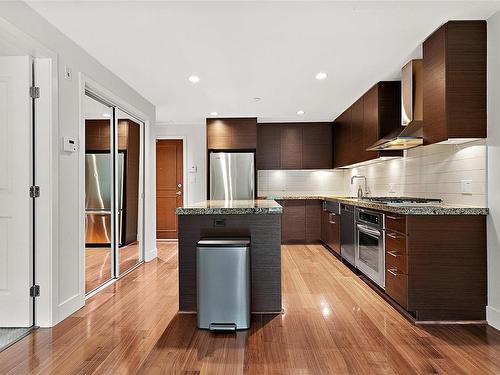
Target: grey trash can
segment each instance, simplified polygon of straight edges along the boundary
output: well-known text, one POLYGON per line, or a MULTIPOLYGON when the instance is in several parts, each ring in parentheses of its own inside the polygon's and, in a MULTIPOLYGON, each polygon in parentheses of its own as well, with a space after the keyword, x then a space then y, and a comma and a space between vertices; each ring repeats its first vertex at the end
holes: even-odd
POLYGON ((248 329, 250 325, 250 239, 246 238, 229 239, 211 238, 200 240, 197 245, 197 315, 198 328, 222 331, 248 329))

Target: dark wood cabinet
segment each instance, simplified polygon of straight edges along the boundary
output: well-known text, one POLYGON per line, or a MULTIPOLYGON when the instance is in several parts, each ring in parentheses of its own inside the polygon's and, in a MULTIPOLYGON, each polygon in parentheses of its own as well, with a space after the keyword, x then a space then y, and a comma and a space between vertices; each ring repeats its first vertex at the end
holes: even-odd
POLYGON ((325 210, 321 210, 321 242, 331 250, 340 255, 340 215, 325 210))
POLYGON ((287 200, 279 200, 278 203, 283 206, 282 223, 282 243, 312 243, 321 241, 321 218, 322 208, 320 200, 300 200, 291 199, 287 200))
POLYGON ((385 235, 385 248, 386 272, 385 291, 395 301, 420 321, 439 320, 484 320, 486 307, 486 220, 484 216, 456 216, 452 215, 440 216, 406 216, 387 213, 385 219, 386 228, 385 235))
POLYGON ((339 255, 340 255, 340 215, 332 213, 328 213, 328 218, 327 237, 327 241, 326 243, 329 248, 339 255))
POLYGON ((351 156, 352 153, 350 148, 351 144, 351 116, 352 110, 350 106, 349 108, 340 115, 334 122, 333 127, 334 135, 333 139, 334 141, 333 150, 334 158, 333 156, 334 168, 341 167, 350 164, 351 156))
POLYGON ((283 125, 281 128, 281 169, 302 169, 302 160, 303 154, 302 149, 303 133, 303 129, 301 125, 291 124, 293 125, 283 125))
POLYGON ((305 222, 306 227, 305 232, 305 238, 306 242, 316 242, 320 241, 321 237, 321 223, 322 205, 322 201, 318 200, 305 200, 306 213, 306 217, 305 222))
POLYGON ((486 100, 487 30, 486 21, 451 21, 438 28, 423 44, 423 114, 424 118, 423 127, 424 144, 432 144, 454 138, 486 138, 486 100))
POLYGON ((282 243, 297 243, 304 242, 306 237, 306 215, 305 200, 286 200, 278 202, 283 206, 282 223, 282 243))
POLYGON ((384 156, 402 156, 402 151, 367 151, 366 149, 393 130, 400 128, 401 114, 401 81, 384 81, 376 84, 336 119, 333 124, 334 130, 334 164, 336 168, 354 164, 378 158, 384 156))
POLYGON ((257 145, 257 122, 256 118, 224 118, 222 119, 207 119, 207 149, 216 150, 241 150, 256 149, 257 145))
POLYGON ((333 141, 332 126, 330 123, 312 123, 308 124, 303 124, 303 142, 302 146, 303 158, 303 162, 302 169, 328 169, 333 168, 333 156, 332 145, 333 141))
POLYGON ((291 170, 296 169, 329 169, 333 168, 332 137, 332 125, 329 123, 281 123, 277 124, 259 124, 257 131, 257 169, 287 169, 291 170))
POLYGON ((257 169, 262 170, 275 170, 281 168, 281 125, 268 124, 264 126, 259 125, 257 129, 257 148, 256 157, 257 169))

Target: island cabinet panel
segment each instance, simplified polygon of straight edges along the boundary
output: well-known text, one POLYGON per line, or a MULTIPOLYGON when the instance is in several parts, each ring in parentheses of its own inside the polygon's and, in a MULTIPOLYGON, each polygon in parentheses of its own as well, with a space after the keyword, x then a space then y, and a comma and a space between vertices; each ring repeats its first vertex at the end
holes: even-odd
POLYGON ((251 241, 251 300, 252 312, 279 313, 282 309, 281 286, 281 246, 280 242, 281 220, 281 215, 250 214, 246 215, 233 214, 235 215, 179 215, 179 310, 185 312, 197 312, 196 252, 197 241, 205 237, 249 237, 251 241))
POLYGON ((207 148, 213 150, 247 150, 256 149, 257 145, 257 123, 256 118, 224 118, 222 119, 207 119, 207 148))
POLYGON ((451 21, 438 28, 423 44, 423 114, 424 118, 423 127, 424 144, 436 143, 455 138, 486 138, 486 98, 487 32, 486 21, 451 21))
POLYGON ((270 169, 283 169, 287 170, 302 169, 333 169, 333 151, 332 151, 333 139, 332 124, 328 123, 277 123, 275 124, 259 124, 257 131, 257 169, 261 170, 270 169))
POLYGON ((417 321, 427 321, 484 320, 486 308, 486 216, 432 215, 426 216, 422 215, 410 216, 390 214, 386 214, 386 230, 385 234, 386 248, 386 274, 385 291, 395 301, 414 316, 417 321))

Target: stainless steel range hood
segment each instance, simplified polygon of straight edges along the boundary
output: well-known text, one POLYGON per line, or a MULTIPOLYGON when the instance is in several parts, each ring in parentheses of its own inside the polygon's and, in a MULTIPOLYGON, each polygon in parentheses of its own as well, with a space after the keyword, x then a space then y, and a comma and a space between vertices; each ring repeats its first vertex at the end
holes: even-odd
POLYGON ((369 151, 403 150, 419 146, 423 144, 422 124, 423 118, 423 104, 422 81, 422 59, 417 60, 412 60, 405 65, 402 69, 401 90, 402 127, 394 131, 385 136, 367 149, 369 151))

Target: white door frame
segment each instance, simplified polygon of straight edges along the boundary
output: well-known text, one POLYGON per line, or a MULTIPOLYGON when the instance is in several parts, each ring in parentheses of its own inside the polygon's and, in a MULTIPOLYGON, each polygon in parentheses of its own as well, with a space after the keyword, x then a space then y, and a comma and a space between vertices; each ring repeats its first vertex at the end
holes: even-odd
MULTIPOLYGON (((81 306, 85 306, 85 299, 90 297, 110 285, 116 282, 116 278, 112 279, 101 286, 88 295, 85 292, 85 182, 85 107, 86 89, 90 90, 98 96, 135 117, 144 124, 143 161, 143 191, 144 195, 142 201, 143 212, 141 214, 143 219, 142 228, 147 227, 148 214, 146 215, 148 204, 147 205, 149 186, 149 171, 147 167, 149 160, 148 155, 150 155, 150 146, 145 140, 149 139, 150 126, 151 120, 149 116, 133 106, 103 86, 84 74, 80 72, 79 77, 79 149, 78 153, 79 173, 79 190, 78 194, 79 198, 79 210, 80 214, 79 225, 79 293, 78 300, 81 306)), ((147 243, 144 229, 141 234, 142 240, 143 256, 145 261, 149 261, 156 256, 156 248, 151 250, 147 249, 147 243)))
POLYGON ((188 181, 187 158, 187 136, 177 136, 155 136, 153 145, 154 151, 154 158, 153 173, 155 197, 154 208, 154 218, 155 222, 154 231, 154 237, 157 242, 158 240, 156 237, 156 211, 157 207, 156 200, 156 142, 159 140, 182 140, 183 144, 183 185, 184 189, 183 200, 183 205, 187 205, 188 201, 187 199, 188 195, 188 181))
POLYGON ((35 145, 35 165, 36 183, 40 188, 40 197, 36 199, 35 222, 35 261, 34 265, 35 277, 34 283, 40 285, 41 292, 40 297, 35 298, 35 325, 46 327, 51 327, 56 319, 53 315, 57 307, 53 296, 57 294, 57 277, 54 273, 58 269, 54 263, 57 258, 57 234, 58 228, 52 224, 57 218, 57 175, 58 171, 57 150, 54 146, 57 142, 58 137, 57 126, 58 121, 57 54, 47 48, 0 17, 0 38, 13 45, 27 55, 32 56, 35 64, 35 83, 40 89, 40 98, 36 100, 35 111, 36 130, 35 145))

